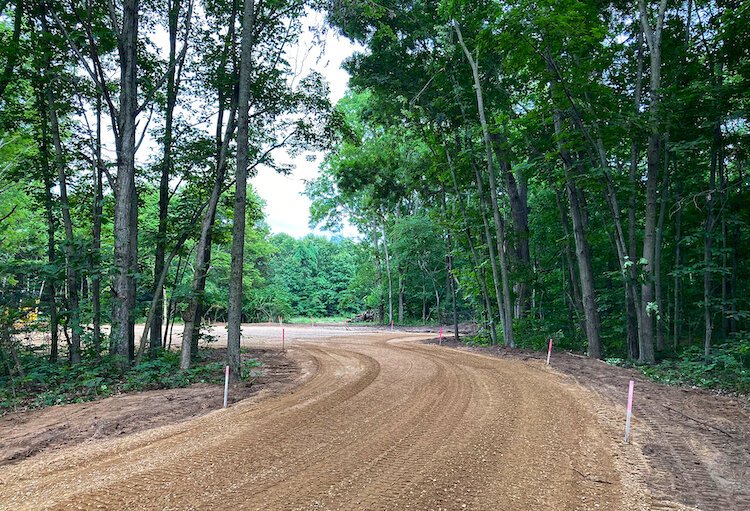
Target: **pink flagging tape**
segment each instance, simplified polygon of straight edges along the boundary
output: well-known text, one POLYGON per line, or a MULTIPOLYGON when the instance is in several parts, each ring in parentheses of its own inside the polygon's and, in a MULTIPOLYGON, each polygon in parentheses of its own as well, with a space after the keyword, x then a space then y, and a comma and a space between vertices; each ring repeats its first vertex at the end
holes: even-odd
POLYGON ((225 368, 225 377, 224 394, 223 407, 225 408, 227 407, 228 397, 228 391, 229 373, 230 369, 228 365, 225 368))
POLYGON ((443 344, 442 343, 443 335, 443 328, 444 327, 440 326, 439 333, 439 345, 443 344))
POLYGON ((550 338, 549 343, 547 358, 546 363, 548 366, 550 363, 550 359, 553 346, 553 340, 554 339, 550 338))
POLYGON ((627 407, 626 422, 624 442, 626 444, 630 442, 631 423, 632 411, 634 388, 634 381, 630 379, 629 386, 627 407))
POLYGON ((395 329, 394 328, 394 320, 392 320, 391 323, 391 330, 395 329))

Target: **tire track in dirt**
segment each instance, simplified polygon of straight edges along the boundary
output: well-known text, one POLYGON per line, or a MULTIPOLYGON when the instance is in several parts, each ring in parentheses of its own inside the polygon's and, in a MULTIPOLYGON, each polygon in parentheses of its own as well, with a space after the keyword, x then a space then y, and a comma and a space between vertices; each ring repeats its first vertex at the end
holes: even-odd
POLYGON ((0 471, 0 509, 268 509, 638 509, 630 490, 623 487, 612 462, 609 445, 595 426, 595 413, 571 390, 541 371, 531 371, 522 364, 406 342, 396 334, 353 334, 349 339, 297 345, 297 349, 312 361, 316 372, 291 394, 237 406, 174 427, 162 428, 129 439, 108 442, 106 449, 94 444, 28 460, 0 471))

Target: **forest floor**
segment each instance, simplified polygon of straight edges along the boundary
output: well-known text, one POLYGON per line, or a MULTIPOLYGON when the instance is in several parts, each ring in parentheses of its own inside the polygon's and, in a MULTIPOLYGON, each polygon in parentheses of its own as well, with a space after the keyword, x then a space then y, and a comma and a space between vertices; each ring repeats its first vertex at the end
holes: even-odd
MULTIPOLYGON (((285 327, 286 357, 299 368, 282 387, 263 391, 224 410, 138 432, 50 449, 18 462, 0 467, 0 509, 257 509, 530 510, 587 510, 686 509, 669 493, 643 483, 646 475, 658 476, 646 442, 664 464, 678 459, 668 441, 649 441, 655 423, 639 413, 634 423, 635 443, 624 446, 621 437, 623 404, 561 372, 544 366, 540 360, 496 357, 419 343, 435 335, 329 327, 285 327)), ((244 326, 243 342, 250 348, 277 351, 282 343, 279 326, 244 326)), ((733 502, 718 492, 715 503, 694 502, 702 509, 746 509, 742 501, 733 502)), ((708 484, 696 476, 681 490, 697 493, 708 484)), ((169 409, 172 402, 162 396, 152 407, 169 409)), ((214 328, 218 347, 224 343, 221 327, 214 328)), ((57 407, 62 415, 80 405, 57 407)), ((743 435, 723 424, 726 433, 743 435)), ((84 406, 116 402, 114 398, 84 406)), ((14 422, 23 431, 27 423, 14 422)))
MULTIPOLYGON (((648 471, 636 475, 656 499, 674 500, 704 510, 750 510, 750 400, 746 397, 721 396, 704 389, 669 386, 651 381, 635 369, 620 368, 574 354, 553 352, 550 370, 594 393, 611 406, 622 411, 613 417, 602 411, 598 414, 604 426, 614 434, 623 434, 625 406, 629 380, 635 380, 633 446, 639 449, 648 463, 648 471)), ((443 346, 524 362, 531 368, 547 370, 545 363, 546 353, 500 347, 472 347, 445 340, 443 346)), ((438 339, 430 339, 427 343, 436 344, 438 339)))

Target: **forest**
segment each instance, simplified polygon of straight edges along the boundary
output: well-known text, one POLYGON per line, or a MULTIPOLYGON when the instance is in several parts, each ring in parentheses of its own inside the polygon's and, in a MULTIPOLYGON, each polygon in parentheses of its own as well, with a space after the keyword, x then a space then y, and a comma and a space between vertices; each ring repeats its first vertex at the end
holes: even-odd
POLYGON ((240 377, 240 323, 294 317, 343 319, 371 309, 381 324, 433 324, 477 326, 468 341, 540 350, 551 337, 559 347, 610 361, 662 367, 656 375, 668 380, 674 370, 709 386, 723 382, 741 390, 750 387, 749 201, 747 163, 750 50, 750 3, 746 0, 545 0, 541 1, 387 0, 191 0, 92 2, 1 0, 0 9, 0 375, 23 380, 30 352, 58 368, 105 362, 121 372, 170 350, 170 324, 184 325, 177 364, 185 372, 196 362, 205 325, 218 320, 227 324, 227 365, 240 377), (262 167, 295 173, 279 154, 325 153, 318 178, 307 183, 311 226, 334 232, 334 237, 273 235, 263 215, 263 202, 247 181, 262 167), (303 74, 289 56, 300 42, 306 15, 314 10, 326 15, 317 35, 332 31, 359 45, 344 67, 351 77, 346 97, 332 105, 325 76, 314 72, 303 74), (347 223, 359 230, 356 241, 335 235, 347 223), (45 339, 42 350, 23 341, 37 333, 45 339))

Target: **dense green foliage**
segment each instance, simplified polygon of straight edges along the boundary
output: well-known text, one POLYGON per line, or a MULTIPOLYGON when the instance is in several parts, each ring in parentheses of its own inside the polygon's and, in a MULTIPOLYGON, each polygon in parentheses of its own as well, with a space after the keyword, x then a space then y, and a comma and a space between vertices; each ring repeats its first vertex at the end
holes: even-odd
POLYGON ((20 379, 28 359, 17 335, 24 330, 48 331, 50 368, 66 354, 65 379, 75 379, 87 353, 110 354, 121 372, 170 346, 170 324, 185 322, 180 369, 188 371, 206 322, 230 320, 230 364, 238 368, 239 320, 268 321, 278 318, 348 316, 370 310, 380 322, 477 323, 476 341, 540 348, 553 336, 561 348, 651 365, 668 358, 652 374, 710 384, 732 378, 745 389, 750 308, 750 197, 747 168, 750 41, 748 0, 510 1, 305 0, 141 3, 127 0, 109 6, 41 1, 0 4, 0 249, 0 374, 20 379), (281 149, 295 155, 311 150, 328 150, 319 178, 308 184, 312 222, 334 231, 348 221, 359 229, 361 241, 270 234, 256 192, 240 184, 260 166, 291 172, 274 157, 281 149), (287 53, 298 40, 307 8, 325 9, 331 27, 364 47, 347 61, 351 90, 335 108, 329 103, 327 83, 316 72, 302 77, 287 53), (148 332, 136 340, 134 323, 144 321, 148 332))
POLYGON ((315 220, 333 226, 344 216, 357 225, 376 253, 384 316, 417 315, 432 281, 439 284, 425 308, 435 308, 449 299, 453 279, 459 308, 471 310, 486 341, 539 348, 552 336, 562 348, 586 351, 592 356, 636 360, 648 364, 674 356, 651 371, 658 374, 680 373, 688 381, 733 381, 743 388, 750 365, 747 355, 750 212, 747 165, 750 41, 746 20, 750 3, 693 1, 574 2, 569 1, 393 2, 336 2, 329 17, 342 33, 366 47, 347 61, 353 92, 338 105, 351 130, 326 160, 321 178, 309 186, 315 220), (441 260, 429 279, 427 270, 441 260))

